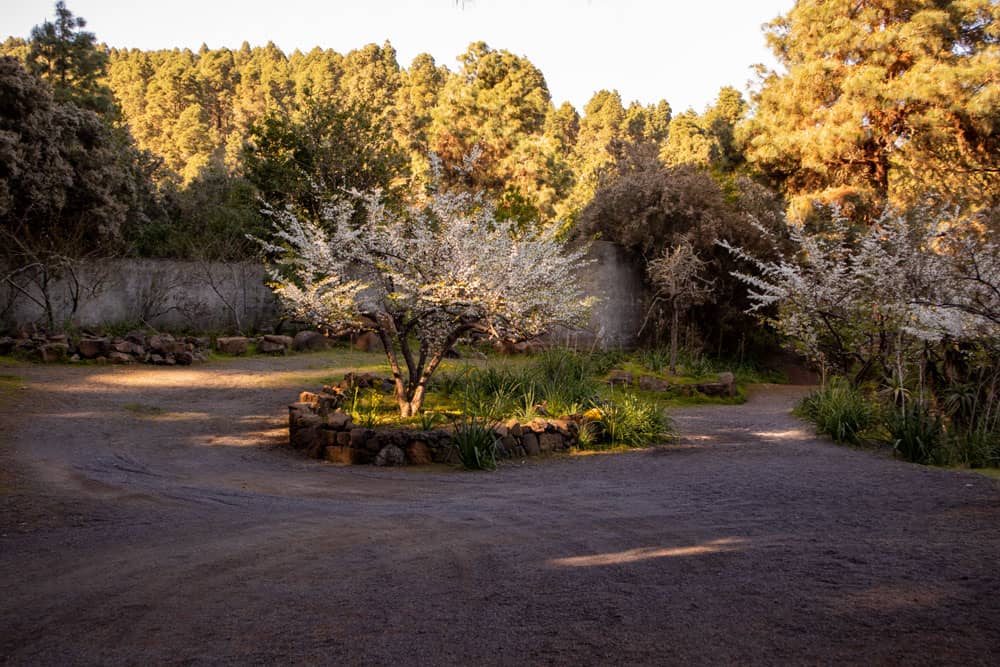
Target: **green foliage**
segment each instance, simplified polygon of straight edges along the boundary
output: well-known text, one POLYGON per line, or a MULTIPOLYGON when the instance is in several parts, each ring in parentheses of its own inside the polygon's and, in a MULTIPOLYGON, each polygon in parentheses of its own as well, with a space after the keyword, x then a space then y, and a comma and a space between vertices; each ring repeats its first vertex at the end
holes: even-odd
POLYGON ((472 470, 496 470, 497 443, 495 436, 490 426, 489 420, 479 415, 463 415, 455 424, 452 440, 464 468, 472 470))
POLYGON ((856 206, 863 217, 878 213, 886 196, 898 204, 918 202, 932 192, 941 200, 973 209, 994 204, 1000 193, 1000 181, 996 178, 1000 149, 996 123, 1000 100, 996 93, 997 39, 996 26, 1000 20, 1000 4, 990 0, 917 0, 852 3, 845 0, 799 0, 790 11, 767 26, 768 41, 782 69, 767 73, 756 99, 756 113, 742 130, 750 162, 783 184, 805 209, 813 199, 856 206))
POLYGON ((902 406, 890 408, 885 417, 885 425, 894 448, 904 459, 912 462, 925 464, 932 463, 949 463, 945 458, 944 446, 946 435, 941 417, 933 412, 932 406, 924 401, 913 400, 905 402, 902 406))
POLYGON ((148 199, 147 178, 142 166, 143 156, 136 151, 125 131, 112 127, 95 113, 55 99, 47 83, 27 73, 14 58, 0 56, 0 226, 0 264, 4 269, 4 282, 43 309, 48 327, 54 327, 51 285, 62 276, 73 275, 80 260, 87 257, 112 255, 122 249, 124 230, 143 223, 154 207, 148 199))
POLYGON ((512 413, 519 401, 523 400, 524 393, 531 390, 525 377, 511 370, 490 367, 485 369, 470 369, 461 388, 461 396, 463 411, 496 421, 512 413))
POLYGON ((420 413, 419 419, 419 423, 421 430, 426 431, 432 430, 439 421, 441 416, 437 413, 432 411, 425 410, 420 413))
POLYGON ((578 407, 592 401, 598 390, 597 377, 605 372, 600 356, 561 348, 553 348, 542 352, 527 370, 534 393, 550 414, 561 415, 579 411, 578 407))
MULTIPOLYGON (((951 381, 939 376, 939 385, 914 382, 898 372, 892 374, 877 395, 881 405, 870 402, 863 393, 838 377, 831 379, 825 388, 806 397, 796 408, 796 414, 817 424, 818 429, 842 441, 857 443, 862 433, 886 442, 905 460, 926 465, 993 467, 1000 464, 1000 422, 997 417, 998 403, 993 392, 1000 378, 987 362, 970 371, 976 381, 951 381)), ((963 374, 959 365, 952 361, 951 372, 959 379, 963 374)), ((924 369, 933 375, 938 372, 929 362, 924 369)))
MULTIPOLYGON (((678 351, 678 369, 684 381, 713 380, 721 373, 732 372, 737 384, 772 383, 788 383, 788 378, 781 372, 764 366, 753 358, 736 359, 725 357, 717 358, 698 351, 681 348, 678 351)), ((666 374, 669 368, 670 356, 670 349, 661 345, 642 349, 635 353, 635 359, 641 369, 657 374, 666 374)))
MULTIPOLYGON (((595 408, 599 415, 592 425, 584 426, 584 431, 596 426, 597 442, 613 446, 642 447, 675 437, 672 423, 661 407, 630 392, 623 392, 612 395, 610 399, 602 402, 595 408)), ((584 442, 593 438, 589 433, 580 442, 580 448, 586 448, 584 442)))
POLYGON ((387 194, 391 193, 396 179, 404 169, 404 158, 392 139, 391 128, 370 110, 356 103, 345 106, 334 99, 307 97, 294 116, 283 112, 271 113, 251 127, 244 163, 247 179, 256 186, 270 204, 279 207, 289 204, 316 220, 321 219, 321 211, 326 202, 350 189, 365 191, 380 189, 387 194))
POLYGON ((367 429, 374 428, 380 421, 380 415, 382 403, 382 394, 374 389, 368 389, 362 390, 355 387, 349 412, 355 424, 367 429))
POLYGON ((549 92, 542 72, 527 59, 504 50, 495 50, 483 42, 474 42, 459 58, 462 69, 446 79, 426 130, 427 146, 448 165, 460 165, 468 155, 477 154, 477 169, 469 174, 451 170, 444 174, 449 185, 487 191, 494 199, 504 201, 503 207, 512 218, 522 222, 539 217, 535 211, 551 218, 554 202, 560 196, 558 170, 549 169, 549 163, 558 159, 554 147, 541 140, 547 116, 552 108, 549 92))
POLYGON ((238 261, 256 258, 259 253, 259 246, 249 239, 248 235, 259 238, 265 236, 270 222, 261 213, 261 205, 255 188, 244 178, 230 174, 218 164, 205 169, 183 188, 168 184, 164 189, 164 207, 167 213, 166 217, 152 220, 134 230, 131 237, 132 252, 142 257, 179 258, 218 261, 238 261))
POLYGON ((671 352, 669 348, 660 347, 644 348, 638 354, 639 363, 646 369, 655 373, 661 373, 667 370, 669 367, 671 356, 671 352))
POLYGON ((46 21, 32 29, 29 49, 26 58, 27 69, 32 74, 41 78, 51 85, 57 102, 68 103, 102 114, 114 114, 116 110, 110 89, 103 82, 108 60, 108 54, 97 47, 95 34, 81 30, 87 25, 85 19, 73 15, 61 0, 55 5, 56 15, 54 22, 46 21))
POLYGON ((835 441, 860 445, 863 432, 870 428, 875 422, 876 415, 872 405, 860 391, 841 378, 835 377, 830 379, 824 387, 808 395, 799 402, 795 409, 795 414, 815 424, 818 431, 830 435, 835 441))
POLYGON ((964 433, 959 442, 960 463, 966 464, 972 468, 1000 468, 1000 429, 990 429, 984 426, 964 433))
MULTIPOLYGON (((756 250, 762 246, 759 232, 751 221, 771 222, 780 213, 782 202, 762 196, 760 187, 747 180, 736 181, 733 193, 726 193, 707 171, 691 164, 668 167, 658 160, 656 146, 633 147, 616 163, 614 176, 606 178, 579 216, 578 232, 583 235, 597 235, 620 246, 648 276, 651 263, 665 252, 687 245, 705 264, 699 276, 711 286, 711 292, 697 304, 687 303, 678 314, 678 321, 693 324, 696 332, 703 340, 723 340, 727 349, 735 348, 738 340, 756 323, 745 312, 750 305, 744 287, 730 273, 738 268, 737 261, 715 243, 715 239, 734 237, 756 250)), ((654 340, 673 326, 674 312, 663 299, 651 306, 644 332, 654 340)))
POLYGON ((463 406, 469 406, 473 412, 496 419, 513 415, 527 420, 537 415, 539 405, 550 415, 563 415, 578 412, 581 406, 589 404, 597 396, 600 385, 598 378, 610 368, 606 355, 585 353, 558 348, 541 352, 526 365, 478 368, 467 367, 457 372, 441 373, 436 382, 438 389, 447 395, 460 395, 463 406))
POLYGON ((690 164, 712 169, 718 175, 731 174, 742 165, 743 158, 734 138, 736 124, 742 119, 748 108, 739 91, 728 86, 721 89, 715 105, 700 115, 690 110, 675 117, 671 123, 669 136, 663 146, 660 156, 664 163, 671 166, 690 164))

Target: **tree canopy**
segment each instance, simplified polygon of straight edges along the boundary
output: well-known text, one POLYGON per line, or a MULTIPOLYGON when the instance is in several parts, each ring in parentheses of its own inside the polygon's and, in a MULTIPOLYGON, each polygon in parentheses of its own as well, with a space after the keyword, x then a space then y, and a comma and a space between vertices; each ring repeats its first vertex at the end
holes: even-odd
POLYGON ((288 309, 297 316, 333 331, 374 330, 382 341, 394 377, 395 394, 402 416, 418 415, 430 377, 459 338, 475 330, 497 340, 534 337, 557 325, 576 325, 589 306, 572 273, 583 265, 584 247, 568 251, 553 233, 520 229, 514 221, 498 220, 494 205, 480 195, 461 190, 437 190, 424 205, 396 213, 372 192, 364 197, 364 218, 360 225, 353 224, 355 205, 348 200, 331 201, 323 208, 324 226, 300 217, 288 209, 273 211, 277 242, 263 245, 277 260, 271 276, 277 293, 288 309))
POLYGON ((756 97, 754 118, 743 128, 748 160, 805 205, 813 199, 850 205, 872 218, 886 199, 904 207, 930 196, 972 209, 995 205, 1000 194, 1000 5, 990 0, 881 0, 863 3, 850 0, 799 0, 789 13, 767 25, 767 39, 784 71, 768 72, 756 97))

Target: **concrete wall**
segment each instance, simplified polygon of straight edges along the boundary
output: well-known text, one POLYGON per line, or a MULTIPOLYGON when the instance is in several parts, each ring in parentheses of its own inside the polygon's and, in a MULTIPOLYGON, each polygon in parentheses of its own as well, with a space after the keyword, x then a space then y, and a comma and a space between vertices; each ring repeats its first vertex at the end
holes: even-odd
MULTIPOLYGON (((273 324, 278 312, 274 296, 264 283, 264 268, 257 263, 186 262, 166 260, 119 259, 86 262, 75 273, 75 280, 62 279, 51 290, 56 326, 104 327, 124 324, 168 330, 227 331, 250 331, 273 324), (78 303, 74 312, 73 301, 78 303)), ((0 320, 8 329, 29 323, 45 324, 45 309, 33 300, 15 292, 8 286, 0 296, 0 320)), ((34 289, 32 293, 36 300, 41 300, 40 290, 34 289)))
POLYGON ((629 261, 625 253, 615 244, 605 241, 597 241, 592 244, 589 257, 592 263, 578 271, 578 280, 586 293, 596 298, 590 322, 584 331, 556 332, 552 336, 555 340, 579 347, 596 346, 603 349, 631 348, 637 344, 637 333, 644 317, 649 297, 648 290, 644 283, 642 269, 629 261))
MULTIPOLYGON (((69 325, 95 328, 115 325, 146 326, 164 330, 225 331, 254 331, 274 325, 279 311, 273 294, 264 283, 265 275, 261 265, 254 263, 187 262, 164 260, 121 259, 87 263, 78 270, 76 281, 63 280, 52 291, 57 328, 69 325), (76 311, 72 307, 74 291, 78 295, 76 311)), ((609 242, 597 241, 591 249, 592 264, 579 270, 578 277, 586 292, 598 298, 591 323, 583 332, 560 332, 552 336, 557 340, 583 346, 596 345, 606 348, 629 347, 635 343, 637 329, 641 325, 646 297, 641 270, 629 264, 621 250, 609 242)), ((7 287, 0 291, 0 328, 13 329, 32 322, 44 325, 44 308, 7 287)), ((36 289, 32 295, 41 298, 36 289)))

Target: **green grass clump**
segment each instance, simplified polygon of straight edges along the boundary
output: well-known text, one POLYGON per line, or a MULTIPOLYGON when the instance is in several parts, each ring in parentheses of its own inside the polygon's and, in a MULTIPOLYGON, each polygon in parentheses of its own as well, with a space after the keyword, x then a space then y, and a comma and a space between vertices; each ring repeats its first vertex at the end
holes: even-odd
POLYGON ((349 412, 354 423, 359 426, 368 429, 374 428, 381 420, 383 397, 381 393, 374 389, 361 390, 355 386, 353 393, 352 400, 349 412))
POLYGON ((851 444, 860 444, 862 440, 862 433, 875 424, 876 414, 872 405, 860 391, 841 378, 832 378, 824 387, 808 395, 799 402, 795 409, 795 414, 815 424, 818 431, 829 435, 836 441, 851 444))
POLYGON ((527 362, 480 367, 468 366, 439 373, 435 378, 434 387, 440 394, 458 401, 462 410, 495 419, 515 415, 527 418, 535 415, 537 406, 544 405, 547 413, 551 415, 570 414, 589 404, 598 396, 601 385, 599 378, 607 361, 603 356, 553 348, 541 353, 527 362))
POLYGON ((945 454, 945 443, 946 435, 941 417, 933 413, 930 405, 923 401, 912 400, 899 407, 894 406, 888 409, 884 418, 884 425, 895 450, 905 459, 912 462, 925 464, 932 463, 948 463, 942 459, 945 454))
POLYGON ((677 437, 673 425, 661 406, 654 402, 646 400, 631 392, 623 392, 614 395, 585 414, 594 419, 589 423, 585 422, 580 430, 579 445, 581 449, 608 446, 642 447, 677 437))
POLYGON ((484 470, 491 471, 496 469, 497 443, 495 435, 488 420, 480 416, 463 415, 455 424, 452 442, 457 451, 461 463, 464 468, 471 470, 484 470))

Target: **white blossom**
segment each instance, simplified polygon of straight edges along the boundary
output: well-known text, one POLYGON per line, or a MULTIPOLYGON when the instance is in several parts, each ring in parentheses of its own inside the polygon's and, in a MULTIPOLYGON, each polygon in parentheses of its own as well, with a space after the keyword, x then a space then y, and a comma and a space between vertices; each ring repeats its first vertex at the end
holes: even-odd
POLYGON ((515 223, 496 219, 494 205, 473 194, 441 191, 433 193, 426 206, 398 212, 387 206, 376 193, 353 193, 362 202, 365 215, 361 224, 352 224, 352 201, 330 202, 323 212, 323 226, 300 218, 289 210, 272 212, 276 240, 264 244, 266 252, 279 258, 270 275, 275 292, 294 315, 336 331, 373 329, 384 342, 396 382, 396 396, 404 417, 418 411, 428 380, 444 356, 460 337, 475 330, 497 339, 518 339, 538 336, 556 325, 573 326, 581 322, 592 303, 577 286, 573 271, 586 265, 585 248, 568 249, 556 238, 555 227, 537 232, 521 232, 515 223))
POLYGON ((981 227, 968 220, 959 225, 945 215, 918 211, 909 216, 888 208, 872 226, 859 230, 837 215, 827 230, 810 233, 795 225, 787 226, 791 250, 770 261, 761 260, 721 240, 719 244, 754 267, 755 272, 732 274, 748 286, 752 312, 776 311, 772 323, 802 351, 817 361, 834 361, 844 370, 853 365, 863 370, 884 361, 894 347, 926 341, 953 340, 1000 340, 1000 250, 981 227))

